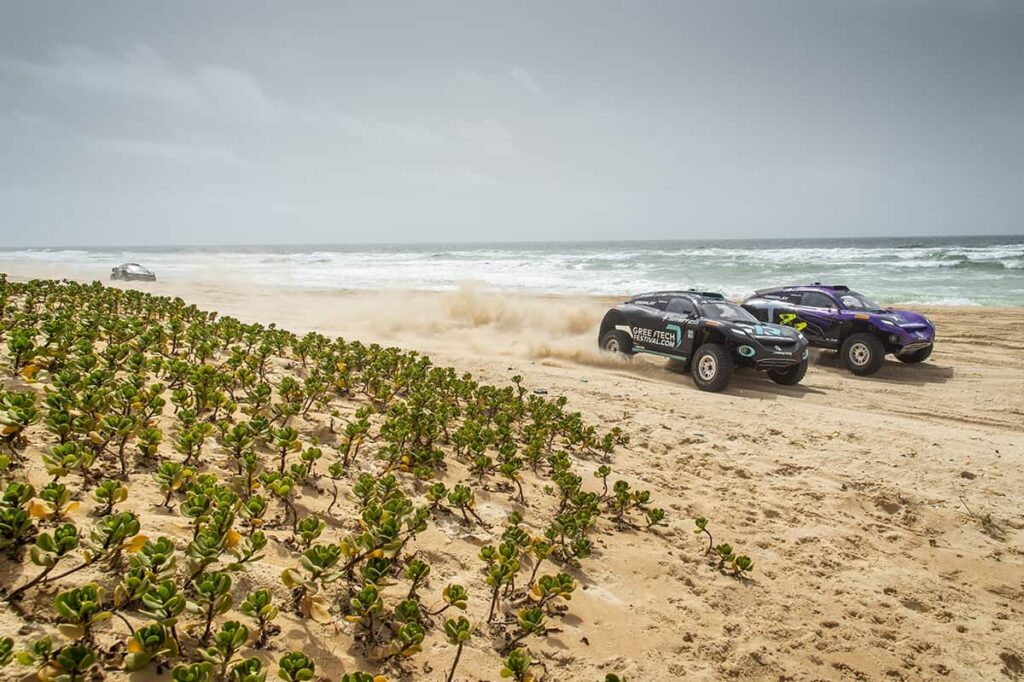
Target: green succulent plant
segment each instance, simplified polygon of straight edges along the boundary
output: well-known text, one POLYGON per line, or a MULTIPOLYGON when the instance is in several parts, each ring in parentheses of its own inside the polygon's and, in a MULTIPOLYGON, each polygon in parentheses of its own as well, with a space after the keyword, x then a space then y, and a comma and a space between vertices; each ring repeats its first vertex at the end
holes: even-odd
POLYGON ((30 551, 31 562, 42 567, 42 571, 28 582, 10 592, 6 597, 6 601, 15 601, 25 592, 46 579, 61 560, 79 547, 79 538, 76 526, 70 523, 66 523, 59 526, 51 532, 41 532, 36 538, 35 544, 30 551))
POLYGON ((199 639, 200 645, 205 646, 209 639, 214 618, 227 612, 232 604, 231 588, 232 584, 231 576, 225 572, 209 572, 192 581, 195 596, 193 601, 187 602, 187 608, 191 611, 201 615, 204 620, 204 630, 199 639))
POLYGON ((747 555, 740 555, 734 557, 731 563, 735 575, 742 577, 753 570, 754 563, 747 555))
POLYGON ((92 496, 95 501, 102 506, 100 512, 103 515, 108 515, 113 512, 115 505, 127 499, 128 495, 128 488, 120 481, 109 479, 99 484, 93 492, 92 496))
POLYGON ((258 637, 256 643, 257 648, 261 648, 266 645, 269 636, 272 621, 277 617, 279 610, 273 603, 272 593, 267 589, 259 589, 249 594, 241 604, 239 608, 242 613, 256 620, 258 631, 258 637))
POLYGON ((319 593, 324 587, 342 577, 343 571, 336 569, 343 553, 339 545, 316 544, 302 553, 300 561, 300 570, 286 568, 281 577, 285 586, 296 590, 296 600, 300 613, 319 622, 327 622, 329 618, 326 605, 319 593))
POLYGON ((698 535, 704 533, 708 538, 708 546, 706 552, 709 555, 714 547, 713 542, 713 538, 710 532, 707 528, 708 524, 708 519, 699 516, 695 521, 696 528, 693 533, 698 535))
POLYGON ((282 656, 279 662, 278 677, 286 682, 305 682, 314 678, 315 672, 315 662, 305 654, 298 651, 293 651, 282 656))
POLYGON ((469 621, 464 617, 460 616, 456 619, 446 619, 444 626, 444 630, 447 641, 452 645, 456 647, 456 651, 452 666, 449 671, 446 682, 452 682, 461 656, 464 645, 472 638, 472 627, 469 621))
POLYGON ((264 682, 268 673, 261 660, 255 657, 251 657, 243 660, 233 666, 230 671, 227 679, 231 682, 264 682))
POLYGON ((531 596, 538 601, 539 606, 543 606, 556 599, 570 600, 576 587, 576 581, 566 573, 559 573, 555 576, 544 575, 534 584, 531 590, 531 596))
POLYGON ((406 658, 410 657, 421 650, 423 641, 425 636, 425 631, 422 625, 417 622, 407 622, 400 624, 395 632, 392 644, 393 651, 392 655, 406 658))
POLYGON ((174 667, 171 672, 171 678, 172 682, 213 682, 214 678, 212 665, 208 662, 199 662, 201 663, 181 664, 174 667))
MULTIPOLYGON (((5 343, 3 361, 23 369, 0 390, 1 474, 18 482, 0 497, 0 546, 15 563, 27 556, 40 566, 28 583, 54 582, 89 567, 113 575, 112 613, 132 627, 128 611, 149 619, 128 641, 133 664, 168 664, 173 648, 197 635, 210 667, 190 661, 171 676, 197 682, 212 678, 262 682, 267 672, 258 659, 240 660, 241 625, 229 619, 218 628, 217 617, 228 613, 231 592, 208 586, 259 561, 277 524, 290 528, 300 557, 285 579, 300 611, 327 621, 336 598, 330 586, 343 578, 351 590, 338 609, 361 624, 357 637, 374 656, 399 658, 417 651, 438 613, 467 608, 467 590, 450 584, 432 612, 419 605, 431 572, 414 545, 436 514, 457 513, 465 523, 486 526, 475 505, 482 490, 452 480, 453 464, 522 502, 533 487, 550 491, 556 512, 538 520, 539 538, 514 513, 494 546, 481 551, 493 622, 499 612, 517 611, 515 634, 543 631, 558 599, 568 599, 574 586, 567 574, 538 577, 547 562, 573 567, 591 555, 594 533, 608 517, 634 529, 664 525, 665 511, 650 507, 650 492, 622 486, 608 492, 608 456, 629 438, 618 429, 600 431, 567 407, 567 399, 529 395, 519 375, 503 386, 492 386, 433 363, 418 353, 311 333, 298 336, 272 325, 252 324, 201 310, 178 299, 70 282, 9 282, 0 275, 0 335, 5 343), (176 505, 192 529, 192 542, 183 543, 184 568, 170 538, 146 539, 135 514, 120 511, 142 475, 156 480, 166 509, 176 505), (338 437, 337 458, 327 468, 331 504, 325 517, 307 516, 298 501, 321 486, 322 437, 302 415, 331 414, 330 431, 338 437), (88 490, 101 517, 89 529, 59 524, 80 490, 88 490), (357 507, 340 540, 321 544, 340 499, 357 507), (604 462, 594 474, 604 482, 602 495, 584 489, 577 462, 597 455, 604 462), (18 450, 38 434, 52 443, 37 461, 23 460, 18 450), (38 493, 24 483, 23 471, 43 471, 54 480, 38 493), (189 598, 196 615, 187 621, 189 638, 178 637, 189 598), (523 562, 530 564, 529 581, 516 589, 523 562), (171 458, 161 457, 165 429, 171 458), (220 446, 210 449, 206 442, 215 432, 220 446), (409 589, 389 589, 398 577, 409 589), (267 512, 279 504, 284 520, 267 512), (67 560, 81 549, 81 563, 67 560)), ((254 590, 240 607, 259 647, 265 644, 278 609, 267 590, 254 590)), ((471 629, 461 614, 445 622, 445 637, 458 648, 450 678, 471 629)), ((530 659, 524 650, 506 658, 505 676, 528 680, 530 659)), ((58 653, 72 654, 52 647, 38 658, 37 666, 55 671, 58 653)), ((729 566, 740 575, 753 565, 734 555, 729 566)), ((90 674, 66 665, 67 680, 90 674)), ((383 680, 350 673, 359 682, 383 680)))
POLYGON ((40 671, 40 679, 45 679, 49 682, 83 682, 90 679, 98 663, 96 654, 92 648, 82 643, 73 643, 61 648, 47 666, 40 671))
POLYGON ((92 642, 92 629, 98 623, 110 618, 112 614, 103 607, 103 591, 97 584, 91 583, 80 587, 72 588, 59 593, 54 599, 54 608, 61 623, 60 632, 70 639, 86 642, 92 642))
POLYGON ((475 496, 470 488, 462 485, 456 485, 448 495, 447 498, 449 504, 461 512, 465 521, 469 524, 469 515, 472 515, 475 520, 482 526, 487 526, 484 522, 477 514, 474 508, 476 504, 475 496))
POLYGON ((387 678, 382 675, 373 675, 359 671, 350 673, 346 673, 341 676, 340 682, 387 682, 387 678))
POLYGON ((504 660, 504 664, 500 672, 500 677, 505 678, 509 678, 518 682, 533 682, 534 678, 530 670, 532 664, 528 651, 521 648, 513 650, 504 660))
POLYGON ((0 639, 0 669, 5 667, 14 659, 14 641, 11 637, 3 636, 0 639))
POLYGON ((178 647, 168 628, 161 623, 152 623, 136 630, 128 641, 124 663, 125 670, 129 672, 139 671, 147 667, 152 663, 174 658, 178 655, 178 647))
POLYGON ((410 581, 410 587, 406 597, 411 600, 416 597, 417 589, 426 581, 431 569, 427 563, 417 558, 413 557, 406 564, 404 575, 405 578, 410 581))
POLYGON ((170 579, 150 586, 142 598, 142 613, 173 629, 179 615, 185 610, 187 603, 185 596, 180 593, 175 582, 170 579))
POLYGON ((212 645, 199 651, 202 658, 213 665, 218 672, 217 679, 226 679, 228 668, 237 653, 246 643, 249 636, 248 628, 237 621, 226 621, 214 635, 212 645))
POLYGON ((300 520, 297 525, 297 538, 300 545, 304 549, 309 547, 321 534, 326 526, 326 524, 323 520, 313 516, 307 516, 300 520))
POLYGON ((178 462, 169 461, 161 463, 153 477, 158 484, 161 492, 166 496, 162 505, 168 509, 172 508, 171 499, 186 483, 194 474, 194 470, 178 462))

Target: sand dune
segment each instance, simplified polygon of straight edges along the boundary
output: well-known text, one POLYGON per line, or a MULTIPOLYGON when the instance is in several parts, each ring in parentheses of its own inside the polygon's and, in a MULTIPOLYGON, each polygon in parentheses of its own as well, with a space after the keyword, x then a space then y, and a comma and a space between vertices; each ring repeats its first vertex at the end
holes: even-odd
MULTIPOLYGON (((819 353, 801 386, 783 387, 754 372, 739 372, 727 394, 697 392, 688 376, 646 359, 625 361, 596 352, 596 325, 613 298, 540 296, 489 292, 470 287, 454 292, 336 292, 280 289, 213 280, 199 283, 163 282, 135 286, 250 321, 272 322, 297 332, 309 330, 411 348, 493 383, 521 373, 528 388, 543 388, 605 426, 619 425, 633 437, 615 456, 615 471, 651 491, 670 514, 669 526, 653 536, 616 533, 602 537, 562 631, 540 645, 545 658, 564 666, 548 679, 596 680, 613 669, 635 679, 1012 679, 1024 676, 1024 345, 1024 309, 936 308, 924 310, 938 325, 939 340, 933 358, 919 367, 891 361, 874 378, 854 378, 829 353, 819 353), (694 516, 708 517, 715 538, 732 542, 757 562, 752 580, 742 582, 706 569, 701 540, 692 533, 694 516)), ((494 662, 468 649, 465 670, 484 671, 494 662)), ((330 646, 296 628, 285 634, 299 645, 330 646)), ((436 538, 436 560, 457 565, 460 557, 446 555, 444 538, 436 538)), ((55 276, 54 271, 29 273, 3 265, 17 276, 55 276)))

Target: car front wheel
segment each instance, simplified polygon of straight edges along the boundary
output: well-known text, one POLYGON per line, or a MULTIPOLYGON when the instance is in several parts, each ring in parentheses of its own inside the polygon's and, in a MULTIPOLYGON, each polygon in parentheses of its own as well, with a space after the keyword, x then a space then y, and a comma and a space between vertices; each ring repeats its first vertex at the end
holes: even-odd
POLYGON ((808 367, 808 359, 804 359, 800 362, 783 369, 769 369, 767 372, 770 378, 776 383, 783 385, 797 385, 804 377, 808 367))
POLYGON ((843 342, 840 353, 841 358, 846 367, 855 375, 864 376, 875 373, 883 366, 885 358, 885 349, 880 340, 874 335, 870 333, 857 333, 851 335, 843 342))
POLYGON ((928 346, 906 355, 897 355, 896 357, 902 362, 909 364, 917 364, 929 358, 933 350, 933 345, 928 345, 928 346))
POLYGON ((734 364, 732 356, 726 348, 716 343, 706 343, 698 348, 692 359, 691 368, 691 375, 697 387, 702 391, 716 392, 724 390, 730 382, 734 364))

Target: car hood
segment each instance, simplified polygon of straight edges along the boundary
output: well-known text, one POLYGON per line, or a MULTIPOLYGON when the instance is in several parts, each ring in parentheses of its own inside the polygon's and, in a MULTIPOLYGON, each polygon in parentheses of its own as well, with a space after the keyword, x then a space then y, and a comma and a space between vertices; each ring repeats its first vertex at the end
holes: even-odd
POLYGON ((801 334, 792 327, 768 323, 756 322, 745 322, 731 321, 723 323, 723 326, 734 329, 742 329, 755 338, 762 340, 768 340, 782 338, 797 340, 801 339, 801 334))

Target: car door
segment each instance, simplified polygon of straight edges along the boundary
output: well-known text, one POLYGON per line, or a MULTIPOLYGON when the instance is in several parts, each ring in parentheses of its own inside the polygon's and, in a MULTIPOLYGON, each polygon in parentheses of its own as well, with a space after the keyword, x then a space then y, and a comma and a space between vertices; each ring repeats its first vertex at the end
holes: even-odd
POLYGON ((667 304, 663 321, 663 327, 666 333, 672 335, 664 337, 672 342, 672 348, 671 352, 685 359, 691 354, 694 341, 694 329, 699 313, 693 300, 687 297, 679 296, 670 298, 667 304))
POLYGON ((811 341, 826 345, 836 344, 842 324, 838 319, 838 303, 826 293, 818 291, 805 291, 800 293, 800 300, 797 309, 800 322, 806 324, 801 330, 811 341))
POLYGON ((683 328, 686 318, 681 314, 667 311, 671 298, 666 297, 639 302, 630 318, 631 332, 634 346, 645 351, 674 357, 678 355, 685 339, 685 332, 683 328))

